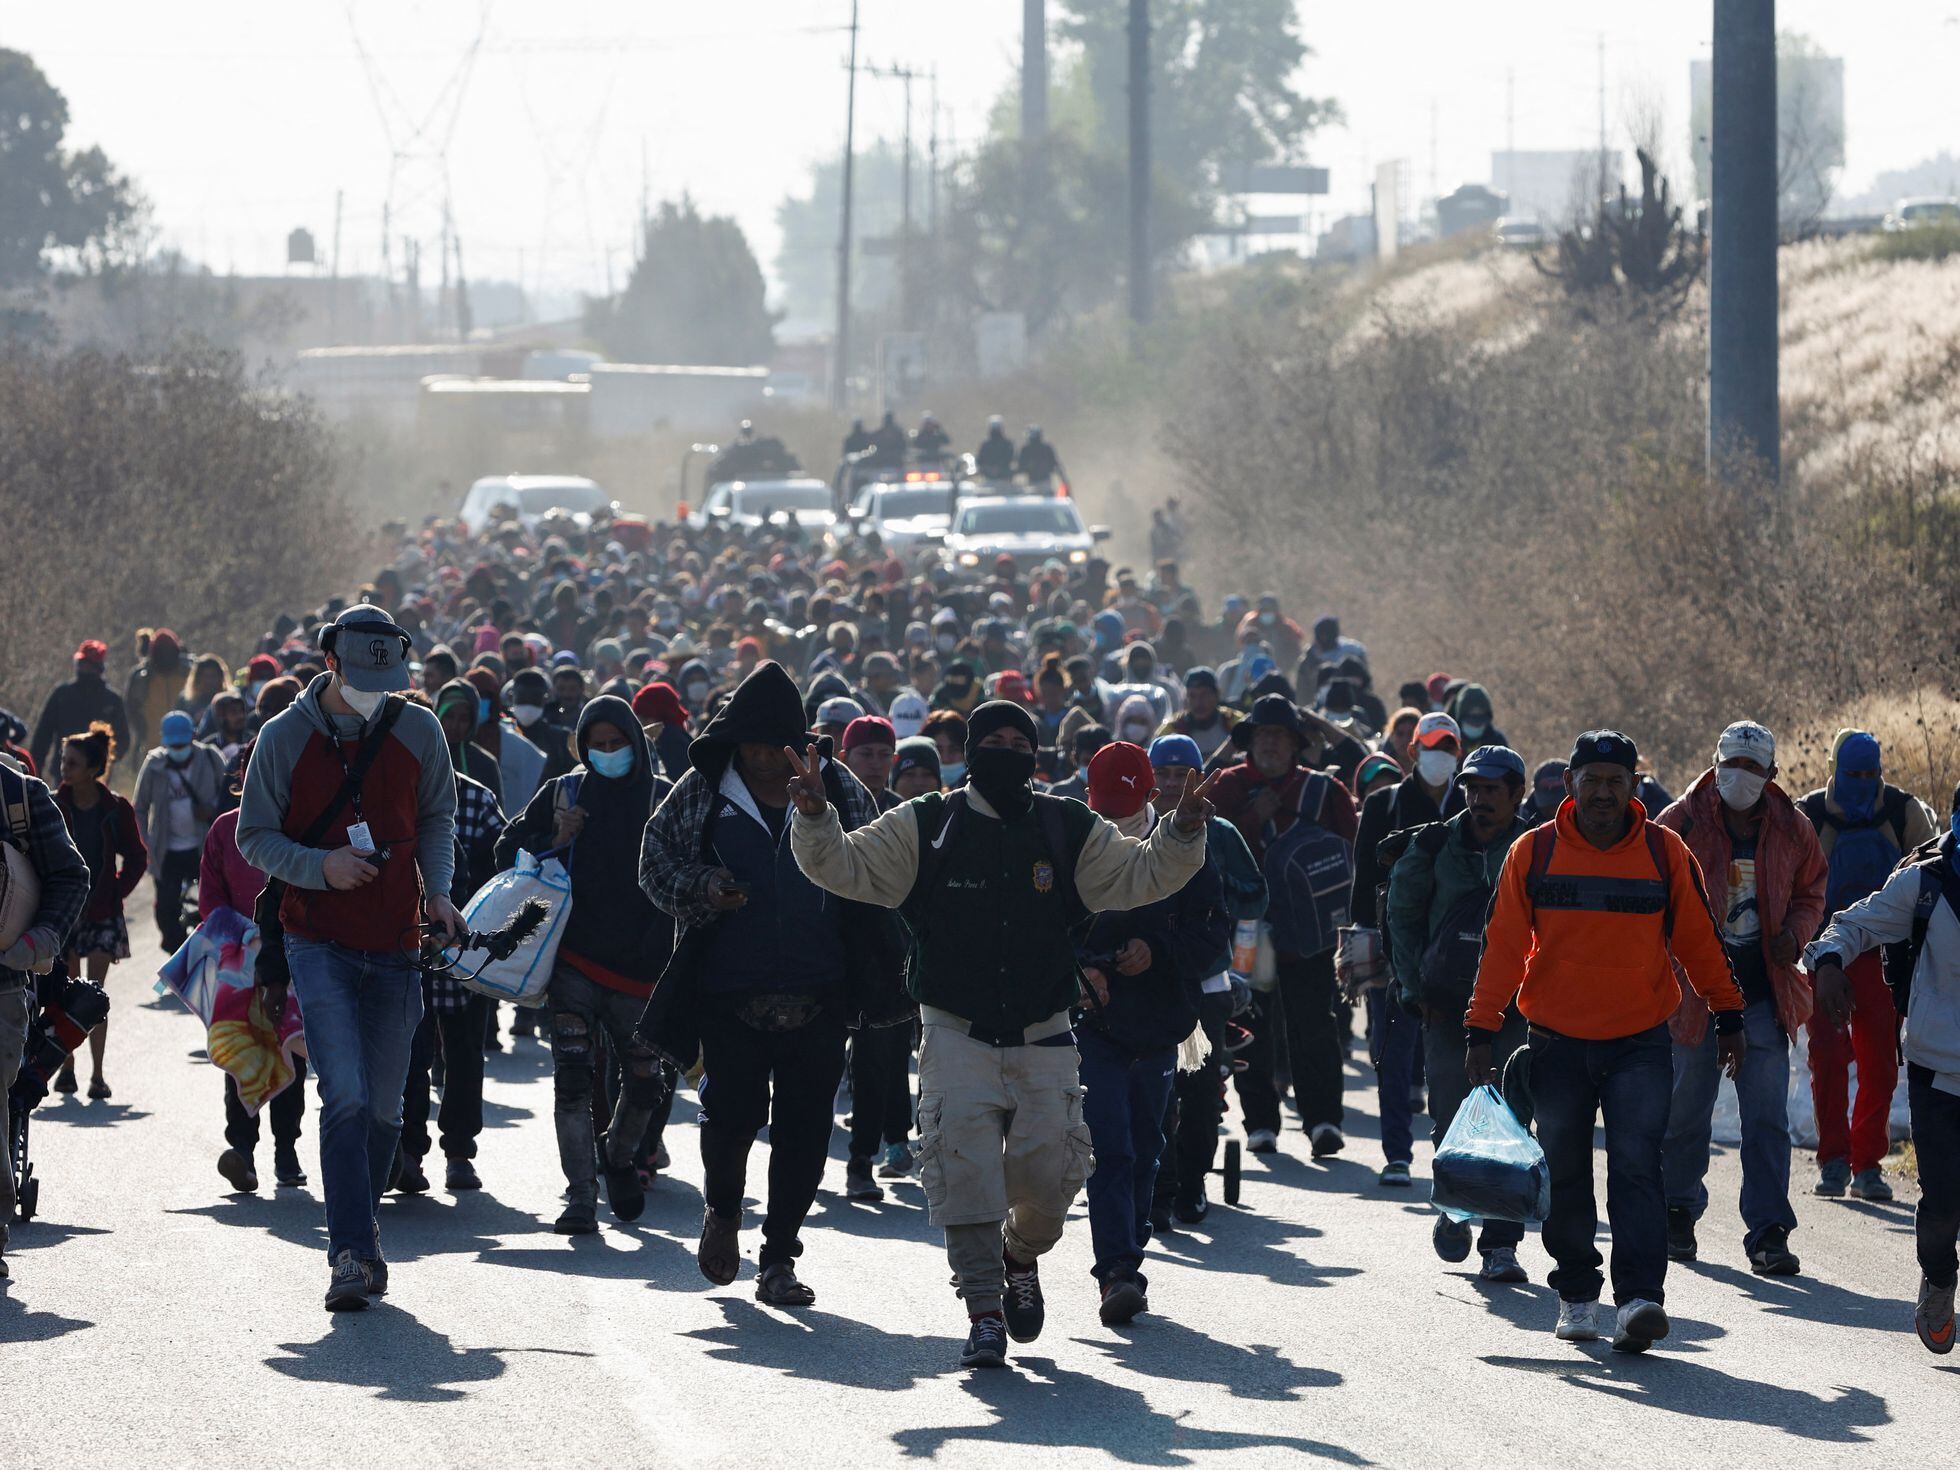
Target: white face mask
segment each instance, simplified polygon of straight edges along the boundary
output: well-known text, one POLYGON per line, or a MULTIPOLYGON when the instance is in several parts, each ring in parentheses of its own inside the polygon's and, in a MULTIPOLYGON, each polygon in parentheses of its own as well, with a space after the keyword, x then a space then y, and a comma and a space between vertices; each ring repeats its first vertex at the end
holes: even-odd
POLYGON ((1476 723, 1466 722, 1461 726, 1463 734, 1466 738, 1473 741, 1483 738, 1489 727, 1486 723, 1476 723))
POLYGON ((544 714, 544 706, 532 704, 511 706, 511 714, 520 726, 527 728, 542 719, 544 714))
POLYGON ((1751 810, 1760 798, 1768 778, 1736 768, 1717 768, 1716 781, 1719 794, 1726 805, 1738 812, 1751 810))
POLYGON ((366 692, 355 689, 342 678, 339 683, 339 692, 348 705, 365 721, 371 717, 385 696, 382 692, 366 692))
POLYGON ((1430 787, 1445 786, 1457 771, 1457 757, 1449 751, 1428 749, 1417 752, 1417 771, 1421 780, 1430 787))
POLYGON ((1151 728, 1147 723, 1132 722, 1124 724, 1122 738, 1131 743, 1140 745, 1145 743, 1150 736, 1151 728))

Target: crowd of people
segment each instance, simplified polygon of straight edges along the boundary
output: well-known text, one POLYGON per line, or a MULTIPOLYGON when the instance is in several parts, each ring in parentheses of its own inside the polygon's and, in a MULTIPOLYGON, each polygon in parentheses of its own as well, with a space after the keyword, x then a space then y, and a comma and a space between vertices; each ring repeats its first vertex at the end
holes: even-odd
MULTIPOLYGON (((424 1192, 438 1143, 447 1190, 477 1189, 485 1047, 549 1046, 565 1234, 637 1217, 669 1161, 665 1130, 677 1090, 695 1086, 705 1184, 698 1266, 717 1285, 739 1275, 749 1153, 766 1126, 769 1150, 755 1294, 781 1308, 815 1302, 801 1265, 840 1110, 849 1116, 843 1192, 864 1201, 915 1178, 945 1242, 972 1366, 997 1365, 1043 1330, 1041 1264, 1083 1189, 1103 1322, 1147 1312, 1152 1238, 1203 1219, 1230 1095, 1252 1155, 1281 1150, 1289 1102, 1310 1159, 1345 1150, 1344 1071, 1360 1024, 1378 1091, 1385 1190, 1410 1186, 1417 1115, 1439 1145, 1474 1086, 1492 1082, 1536 1132, 1552 1182, 1542 1232, 1560 1337, 1639 1351, 1667 1335, 1666 1266, 1701 1251, 1718 1078, 1734 1078, 1742 1116, 1738 1251, 1758 1274, 1796 1274, 1788 1083, 1792 1037, 1807 1032, 1820 1137, 1814 1193, 1882 1201, 1900 1018, 1919 1169, 1920 1338, 1950 1351, 1960 1197, 1960 790, 1949 823, 1891 784, 1871 734, 1841 733, 1825 786, 1798 799, 1779 786, 1776 736, 1747 718, 1711 735, 1710 765, 1674 800, 1621 731, 1578 732, 1565 759, 1529 764, 1504 736, 1489 688, 1444 672, 1381 693, 1368 651, 1332 614, 1303 625, 1270 593, 1204 601, 1168 555, 1146 570, 1005 556, 976 570, 890 556, 873 538, 821 543, 791 524, 753 530, 504 517, 475 533, 429 522, 352 598, 279 614, 235 662, 145 629, 118 694, 104 641, 86 640, 32 727, 0 711, 8 844, 39 876, 38 905, 0 958, 0 1082, 11 1083, 29 1018, 28 983, 57 959, 97 983, 131 954, 126 907, 147 874, 165 949, 223 909, 254 918, 264 1013, 304 1018, 305 1067, 269 1105, 276 1184, 305 1183, 299 1148, 311 1080, 329 1239, 329 1309, 358 1309, 389 1286, 376 1209, 386 1191, 424 1192), (454 937, 471 895, 526 854, 563 861, 571 898, 543 1003, 507 1011, 420 958, 430 930, 454 937), (1594 1128, 1604 1122, 1612 1311, 1595 1237, 1594 1128)), ((1525 1281, 1524 1222, 1435 1217, 1434 1250, 1495 1282, 1525 1281)), ((255 1191, 260 1121, 226 1079, 224 1181, 255 1191)), ((106 1024, 90 1036, 90 1097, 107 1097, 106 1024)), ((1156 551, 1183 538, 1174 505, 1152 518, 1156 551)), ((981 454, 1013 452, 997 421, 981 454)))

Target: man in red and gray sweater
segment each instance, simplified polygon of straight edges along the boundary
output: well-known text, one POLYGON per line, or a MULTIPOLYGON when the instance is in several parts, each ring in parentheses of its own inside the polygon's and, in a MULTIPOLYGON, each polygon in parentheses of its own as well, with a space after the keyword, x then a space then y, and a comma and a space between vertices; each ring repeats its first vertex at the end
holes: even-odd
POLYGON ((374 1210, 390 1176, 400 1130, 411 1043, 422 1009, 416 954, 423 915, 455 932, 462 925, 449 897, 454 858, 455 782, 443 729, 429 709, 405 703, 389 719, 388 696, 409 689, 408 638, 378 607, 356 605, 322 630, 321 645, 329 671, 262 729, 246 777, 236 838, 244 859, 287 887, 280 908, 286 958, 301 1009, 320 1102, 320 1146, 331 1264, 328 1310, 360 1309, 387 1287, 374 1210), (358 784, 364 747, 381 742, 358 784))

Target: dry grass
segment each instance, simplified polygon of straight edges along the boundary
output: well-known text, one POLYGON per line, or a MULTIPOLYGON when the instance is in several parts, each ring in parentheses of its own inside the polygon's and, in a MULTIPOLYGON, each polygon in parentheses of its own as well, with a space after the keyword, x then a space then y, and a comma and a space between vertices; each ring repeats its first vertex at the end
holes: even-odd
POLYGON ((1881 744, 1887 781, 1924 796, 1938 813, 1946 811, 1955 782, 1960 780, 1960 699, 1936 689, 1920 689, 1854 701, 1832 714, 1779 733, 1779 763, 1783 768, 1783 785, 1796 792, 1821 786, 1828 776, 1830 748, 1838 730, 1849 727, 1871 731, 1881 744))

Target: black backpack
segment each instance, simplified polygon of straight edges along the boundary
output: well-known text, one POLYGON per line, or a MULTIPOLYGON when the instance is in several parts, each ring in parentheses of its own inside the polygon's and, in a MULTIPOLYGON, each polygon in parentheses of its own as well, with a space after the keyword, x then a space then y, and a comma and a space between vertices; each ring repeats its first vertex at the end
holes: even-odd
POLYGON ((1353 858, 1350 843, 1320 823, 1335 783, 1326 773, 1312 772, 1301 785, 1295 821, 1284 831, 1267 842, 1262 862, 1269 890, 1268 920, 1275 950, 1288 955, 1311 957, 1335 948, 1340 927, 1347 923, 1353 876, 1353 858))
POLYGON ((1913 973, 1925 943, 1931 918, 1943 894, 1960 917, 1960 875, 1955 875, 1953 863, 1945 861, 1942 838, 1934 838, 1905 856, 1899 866, 1915 868, 1919 877, 1909 938, 1883 947, 1881 951, 1881 973, 1892 995, 1901 1026, 1908 1011, 1913 973))
POLYGON ((1433 859, 1440 854, 1449 839, 1445 822, 1435 822, 1398 830, 1383 837, 1376 847, 1377 867, 1380 876, 1375 889, 1377 926, 1383 960, 1393 963, 1391 928, 1388 919, 1388 906, 1393 868, 1411 845, 1415 846, 1433 859))

